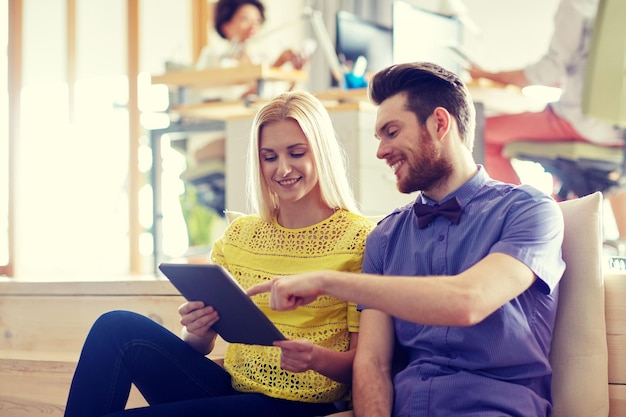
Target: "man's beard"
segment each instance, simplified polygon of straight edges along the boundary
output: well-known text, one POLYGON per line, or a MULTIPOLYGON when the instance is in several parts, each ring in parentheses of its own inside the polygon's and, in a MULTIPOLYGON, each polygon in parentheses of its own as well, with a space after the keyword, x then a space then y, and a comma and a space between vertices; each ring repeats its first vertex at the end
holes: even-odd
POLYGON ((444 159, 426 129, 422 129, 419 136, 419 144, 417 148, 419 150, 419 154, 406 155, 406 159, 405 163, 408 169, 408 175, 398 181, 397 186, 402 193, 411 193, 417 191, 426 191, 430 190, 447 179, 451 174, 453 170, 453 166, 448 160, 444 159))

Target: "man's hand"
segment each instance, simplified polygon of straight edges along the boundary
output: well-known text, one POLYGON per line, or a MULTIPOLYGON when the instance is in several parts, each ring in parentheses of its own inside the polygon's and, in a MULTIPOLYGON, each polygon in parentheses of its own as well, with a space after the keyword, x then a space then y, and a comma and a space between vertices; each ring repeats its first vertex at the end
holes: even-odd
POLYGON ((315 272, 283 277, 277 277, 267 282, 255 285, 247 290, 247 294, 251 296, 265 292, 270 292, 270 308, 280 311, 292 310, 302 305, 308 304, 314 301, 318 296, 323 294, 321 282, 321 272, 315 272))

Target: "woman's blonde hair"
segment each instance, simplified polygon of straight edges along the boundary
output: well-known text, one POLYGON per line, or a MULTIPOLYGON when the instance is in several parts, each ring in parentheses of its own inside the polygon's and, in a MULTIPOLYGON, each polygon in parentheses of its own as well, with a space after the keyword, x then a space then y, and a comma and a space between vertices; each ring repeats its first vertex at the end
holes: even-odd
POLYGON ((268 222, 275 217, 279 209, 278 197, 271 190, 261 174, 260 159, 260 142, 263 126, 291 118, 297 122, 308 140, 313 157, 323 201, 331 208, 344 209, 354 212, 359 212, 348 178, 348 165, 345 152, 338 139, 328 112, 320 101, 310 93, 303 91, 295 91, 278 95, 260 108, 253 121, 248 149, 248 201, 251 209, 268 222))

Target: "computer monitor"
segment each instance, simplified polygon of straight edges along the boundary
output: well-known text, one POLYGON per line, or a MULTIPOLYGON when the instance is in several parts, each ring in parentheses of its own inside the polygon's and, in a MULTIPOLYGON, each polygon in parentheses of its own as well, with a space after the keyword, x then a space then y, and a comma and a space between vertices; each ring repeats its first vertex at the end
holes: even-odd
POLYGON ((462 24, 456 17, 443 15, 426 10, 404 1, 397 0, 393 2, 392 9, 393 33, 393 63, 401 63, 423 61, 433 62, 459 75, 463 68, 458 58, 449 47, 462 45, 462 24))
POLYGON ((338 11, 336 14, 336 50, 339 55, 344 57, 349 62, 353 63, 360 56, 364 56, 367 60, 366 73, 373 73, 392 64, 392 29, 378 23, 364 19, 345 11, 338 11))

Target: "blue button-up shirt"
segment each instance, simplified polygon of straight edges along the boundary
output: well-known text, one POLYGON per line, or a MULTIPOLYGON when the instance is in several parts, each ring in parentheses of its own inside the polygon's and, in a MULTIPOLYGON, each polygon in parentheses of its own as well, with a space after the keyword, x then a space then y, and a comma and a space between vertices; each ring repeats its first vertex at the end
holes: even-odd
MULTIPOLYGON (((529 186, 514 186, 491 180, 481 166, 474 177, 441 202, 457 196, 463 209, 459 225, 455 225, 443 216, 436 217, 429 226, 420 230, 411 204, 396 210, 386 217, 368 237, 363 267, 365 273, 413 276, 455 275, 469 268, 491 253, 502 253, 512 256, 527 265, 539 278, 528 290, 504 305, 480 323, 470 327, 430 326, 394 319, 396 338, 409 354, 409 365, 394 378, 394 416, 531 416, 548 416, 551 409, 551 368, 548 360, 558 296, 557 286, 565 266, 561 256, 563 221, 559 206, 548 196, 529 186)), ((416 200, 431 205, 437 203, 420 194, 416 200)))

